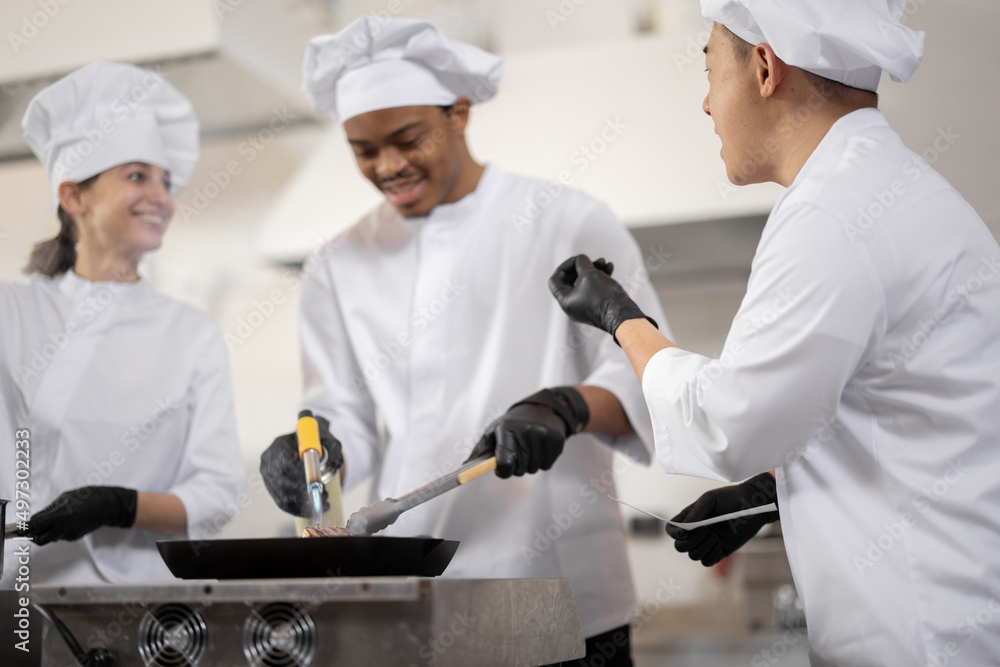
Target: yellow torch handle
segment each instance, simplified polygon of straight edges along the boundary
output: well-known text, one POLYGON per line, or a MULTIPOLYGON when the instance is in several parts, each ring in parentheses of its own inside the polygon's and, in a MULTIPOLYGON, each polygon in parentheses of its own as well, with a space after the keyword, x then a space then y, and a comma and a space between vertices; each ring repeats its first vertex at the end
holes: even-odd
POLYGON ((320 442, 319 427, 317 421, 308 410, 300 414, 297 424, 297 439, 300 458, 304 456, 307 451, 311 450, 315 450, 318 456, 322 456, 322 450, 320 442))

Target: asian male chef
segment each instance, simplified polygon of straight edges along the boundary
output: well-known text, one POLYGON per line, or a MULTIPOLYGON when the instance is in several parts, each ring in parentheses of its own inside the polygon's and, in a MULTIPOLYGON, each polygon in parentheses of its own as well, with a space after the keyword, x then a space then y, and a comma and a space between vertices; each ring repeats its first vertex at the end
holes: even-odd
MULTIPOLYGON (((718 360, 681 350, 634 312, 635 305, 610 275, 580 255, 562 264, 552 277, 551 290, 571 318, 596 325, 617 336, 641 380, 654 425, 658 459, 666 471, 729 481, 755 476, 741 485, 710 492, 681 514, 688 522, 777 500, 789 562, 807 618, 812 665, 1000 665, 1000 248, 970 204, 917 154, 905 147, 877 107, 876 87, 883 71, 899 82, 910 78, 922 58, 923 36, 900 24, 903 0, 702 0, 703 15, 715 22, 706 50, 709 90, 703 105, 721 139, 729 180, 738 185, 772 181, 788 187, 769 216, 752 265, 747 291, 718 360), (776 494, 765 482, 772 469, 776 494)), ((736 548, 762 524, 748 521, 727 531, 675 531, 678 547, 711 564, 736 548)))
MULTIPOLYGON (((447 39, 435 26, 424 21, 362 17, 336 34, 312 39, 305 58, 305 88, 317 108, 341 121, 361 172, 387 199, 324 250, 303 283, 300 319, 305 382, 304 406, 329 422, 324 444, 334 459, 343 459, 346 487, 373 475, 375 498, 401 496, 460 466, 469 456, 496 451, 497 473, 404 513, 384 534, 429 535, 462 541, 446 576, 473 578, 569 577, 590 654, 597 655, 599 644, 614 656, 607 665, 631 665, 627 624, 636 608, 619 509, 605 495, 613 492, 613 452, 645 465, 651 460, 651 427, 643 396, 626 357, 616 345, 567 320, 547 293, 546 282, 553 260, 581 252, 614 254, 621 274, 633 276, 633 295, 644 311, 665 322, 633 239, 607 206, 579 192, 476 162, 464 139, 472 105, 494 95, 503 64, 500 58, 472 46, 447 39), (522 225, 515 216, 531 201, 548 201, 535 218, 522 225)), ((304 480, 292 435, 279 437, 261 458, 264 482, 284 511, 304 515, 304 480)))

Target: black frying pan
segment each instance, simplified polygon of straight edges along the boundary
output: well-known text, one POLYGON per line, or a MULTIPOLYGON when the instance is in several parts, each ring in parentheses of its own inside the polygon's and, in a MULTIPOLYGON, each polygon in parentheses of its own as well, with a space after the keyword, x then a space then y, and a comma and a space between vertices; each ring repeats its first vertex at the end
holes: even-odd
POLYGON ((156 543, 164 562, 175 576, 182 579, 237 579, 366 576, 410 576, 431 577, 440 575, 447 567, 459 546, 459 542, 432 538, 371 536, 359 537, 271 538, 190 541, 186 540, 160 541, 156 543))

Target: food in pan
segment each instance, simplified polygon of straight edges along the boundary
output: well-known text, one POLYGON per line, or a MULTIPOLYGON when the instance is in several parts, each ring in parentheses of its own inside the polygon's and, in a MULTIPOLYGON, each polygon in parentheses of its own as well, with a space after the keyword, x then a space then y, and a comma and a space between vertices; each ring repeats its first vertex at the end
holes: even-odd
POLYGON ((353 535, 344 528, 333 526, 307 526, 300 537, 350 537, 353 535))

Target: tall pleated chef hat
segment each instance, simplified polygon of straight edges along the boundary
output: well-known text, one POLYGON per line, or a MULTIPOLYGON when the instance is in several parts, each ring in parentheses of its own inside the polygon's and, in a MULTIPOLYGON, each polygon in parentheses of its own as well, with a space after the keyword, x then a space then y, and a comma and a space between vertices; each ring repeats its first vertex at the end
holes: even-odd
POLYGON ((112 167, 131 162, 144 162, 159 166, 170 173, 173 195, 177 194, 188 181, 199 156, 199 124, 191 102, 161 75, 132 65, 97 61, 75 71, 43 89, 31 100, 22 120, 24 137, 32 151, 45 166, 54 197, 58 204, 58 187, 64 181, 81 182, 112 167))
POLYGON ((389 108, 420 105, 448 106, 464 95, 474 103, 487 101, 495 94, 502 73, 503 59, 472 45, 450 40, 432 23, 422 20, 361 16, 336 34, 316 36, 308 43, 303 66, 303 89, 317 110, 342 121, 367 112, 389 108))
POLYGON ((924 32, 911 30, 900 23, 906 0, 701 0, 702 13, 707 18, 723 25, 744 40, 754 45, 767 42, 778 57, 788 64, 849 86, 874 92, 877 88, 882 70, 886 71, 895 82, 907 81, 917 69, 923 56, 924 32))

